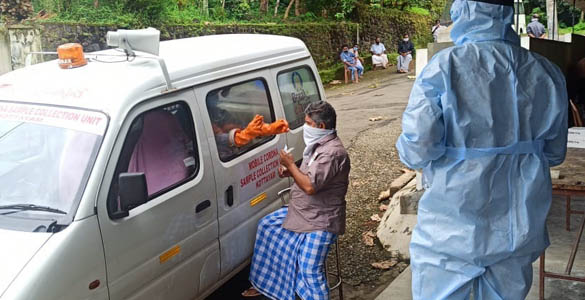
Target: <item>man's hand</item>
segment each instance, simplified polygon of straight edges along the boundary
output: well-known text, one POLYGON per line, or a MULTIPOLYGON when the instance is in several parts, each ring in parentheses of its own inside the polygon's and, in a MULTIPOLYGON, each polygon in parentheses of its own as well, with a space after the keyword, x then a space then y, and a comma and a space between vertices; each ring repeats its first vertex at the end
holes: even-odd
POLYGON ((280 153, 280 161, 281 165, 285 167, 290 170, 292 165, 294 165, 294 159, 292 155, 292 154, 285 152, 287 151, 281 150, 280 153))
POLYGON ((281 165, 288 169, 282 172, 282 175, 279 167, 279 176, 283 177, 288 173, 294 180, 301 190, 303 190, 306 194, 311 195, 315 194, 316 192, 311 183, 309 176, 301 172, 294 162, 294 159, 292 155, 288 153, 281 149, 280 153, 280 161, 281 165))
POLYGON ((284 178, 292 176, 291 175, 291 174, 288 169, 287 170, 284 166, 280 166, 278 169, 278 174, 280 178, 284 178))

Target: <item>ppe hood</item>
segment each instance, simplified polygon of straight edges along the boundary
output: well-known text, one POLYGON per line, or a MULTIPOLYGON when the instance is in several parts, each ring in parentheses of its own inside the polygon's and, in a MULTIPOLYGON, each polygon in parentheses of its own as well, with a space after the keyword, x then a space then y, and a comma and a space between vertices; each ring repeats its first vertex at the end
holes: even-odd
POLYGON ((505 41, 516 45, 520 45, 520 39, 512 27, 514 15, 514 9, 512 5, 512 1, 507 0, 483 0, 479 1, 463 0, 455 0, 452 5, 450 12, 453 23, 453 27, 451 31, 451 38, 457 46, 469 42, 496 41, 505 41))
POLYGON ((0 229, 0 256, 2 260, 0 271, 0 298, 7 288, 35 254, 51 236, 53 233, 25 232, 0 229))

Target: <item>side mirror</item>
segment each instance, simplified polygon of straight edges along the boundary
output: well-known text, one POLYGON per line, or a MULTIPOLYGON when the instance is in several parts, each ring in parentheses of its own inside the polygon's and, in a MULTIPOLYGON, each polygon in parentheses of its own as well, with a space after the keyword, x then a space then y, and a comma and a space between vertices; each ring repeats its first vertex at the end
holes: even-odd
POLYGON ((147 202, 148 198, 147 186, 146 182, 146 178, 144 173, 121 173, 119 176, 119 191, 120 207, 123 212, 127 212, 131 209, 147 202))

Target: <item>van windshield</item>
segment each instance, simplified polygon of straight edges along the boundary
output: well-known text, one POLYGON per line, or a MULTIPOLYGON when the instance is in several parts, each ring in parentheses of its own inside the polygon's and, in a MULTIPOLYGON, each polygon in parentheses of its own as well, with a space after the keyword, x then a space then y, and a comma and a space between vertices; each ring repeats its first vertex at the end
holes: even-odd
POLYGON ((107 124, 107 118, 103 113, 56 107, 16 104, 0 101, 0 215, 17 219, 27 218, 42 219, 71 219, 86 184, 107 124))

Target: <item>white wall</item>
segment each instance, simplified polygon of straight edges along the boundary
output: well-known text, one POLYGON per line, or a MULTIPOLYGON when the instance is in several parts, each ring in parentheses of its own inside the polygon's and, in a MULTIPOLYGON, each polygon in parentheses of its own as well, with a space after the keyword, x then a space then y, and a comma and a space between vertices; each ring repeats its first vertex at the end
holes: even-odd
POLYGON ((0 28, 0 74, 2 74, 25 66, 28 64, 34 64, 42 61, 42 55, 28 55, 30 52, 42 52, 40 30, 30 27, 17 26, 5 28, 5 27, 0 28))
POLYGON ((11 61, 10 48, 10 44, 7 30, 5 28, 1 27, 0 28, 0 74, 2 74, 8 72, 12 70, 11 61))

